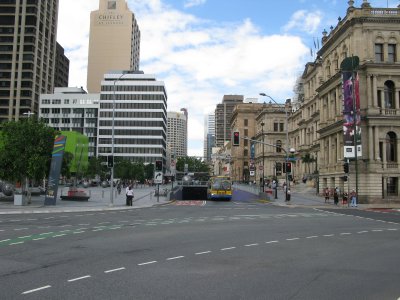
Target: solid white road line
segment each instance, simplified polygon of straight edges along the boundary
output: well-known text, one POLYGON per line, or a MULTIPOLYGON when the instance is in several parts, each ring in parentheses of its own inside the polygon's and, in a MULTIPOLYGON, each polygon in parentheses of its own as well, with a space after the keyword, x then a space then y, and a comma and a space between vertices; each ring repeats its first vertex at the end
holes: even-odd
POLYGON ((68 282, 72 282, 88 278, 92 277, 90 276, 92 275, 88 275, 84 276, 72 279, 69 279, 68 282))
POLYGON ((122 267, 118 268, 110 270, 104 271, 104 273, 108 273, 115 272, 123 270, 125 270, 125 267, 122 267))
POLYGON ((45 286, 34 289, 23 292, 22 294, 27 294, 31 293, 45 289, 49 288, 52 286, 48 285, 46 286, 45 286))

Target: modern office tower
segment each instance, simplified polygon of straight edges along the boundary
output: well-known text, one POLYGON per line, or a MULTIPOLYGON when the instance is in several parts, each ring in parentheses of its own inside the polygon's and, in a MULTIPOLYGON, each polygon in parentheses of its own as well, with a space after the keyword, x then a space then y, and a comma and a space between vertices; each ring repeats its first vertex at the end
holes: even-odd
POLYGON ((64 48, 58 43, 57 42, 56 51, 56 59, 55 70, 54 87, 68 87, 69 71, 69 59, 65 56, 64 52, 64 48))
POLYGON ((215 141, 216 147, 223 147, 225 142, 231 140, 231 133, 230 122, 235 105, 243 103, 244 97, 243 95, 224 95, 223 98, 222 103, 218 104, 215 111, 215 141))
POLYGON ((214 114, 210 114, 205 116, 204 123, 204 150, 203 154, 204 158, 208 161, 211 161, 212 148, 215 147, 215 116, 214 114))
POLYGON ((140 31, 134 15, 129 9, 125 0, 99 0, 99 9, 91 12, 90 19, 90 31, 87 78, 87 88, 90 93, 99 93, 104 74, 114 70, 130 70, 137 71, 139 68, 140 42, 140 31))
POLYGON ((0 1, 0 122, 19 119, 29 112, 38 113, 40 93, 53 93, 56 55, 56 39, 58 8, 58 0, 46 0, 38 1, 21 0, 17 1, 0 1))
POLYGON ((40 96, 39 115, 49 126, 61 131, 75 131, 81 133, 89 138, 89 157, 93 157, 96 156, 97 141, 97 131, 98 115, 100 94, 87 94, 86 91, 81 88, 73 88, 55 88, 54 94, 41 94, 40 96))
POLYGON ((175 158, 179 157, 183 157, 187 156, 187 117, 185 113, 173 112, 168 112, 167 117, 168 115, 168 119, 167 144, 169 145, 171 153, 175 158))
POLYGON ((105 74, 101 86, 99 120, 98 151, 98 156, 111 155, 114 151, 114 157, 126 159, 133 161, 141 161, 145 163, 153 163, 157 160, 163 160, 165 167, 166 157, 167 123, 167 93, 163 82, 156 79, 154 75, 149 75, 139 71, 135 72, 117 72, 105 74))

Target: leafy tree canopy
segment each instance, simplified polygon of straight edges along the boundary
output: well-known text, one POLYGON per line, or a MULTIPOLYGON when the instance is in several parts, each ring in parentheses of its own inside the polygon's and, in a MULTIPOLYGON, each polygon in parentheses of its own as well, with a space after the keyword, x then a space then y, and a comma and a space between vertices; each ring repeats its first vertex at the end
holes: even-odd
POLYGON ((0 178, 11 181, 18 181, 23 182, 25 178, 40 180, 48 173, 54 141, 57 132, 52 128, 48 127, 45 123, 34 118, 30 118, 17 121, 11 121, 4 124, 1 130, 0 163, 0 178))

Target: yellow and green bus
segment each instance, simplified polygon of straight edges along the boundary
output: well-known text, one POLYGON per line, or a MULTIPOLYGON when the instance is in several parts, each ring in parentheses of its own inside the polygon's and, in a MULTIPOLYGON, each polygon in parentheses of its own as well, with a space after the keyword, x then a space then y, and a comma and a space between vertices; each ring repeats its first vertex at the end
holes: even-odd
POLYGON ((207 196, 208 200, 228 200, 228 201, 232 199, 232 192, 233 194, 232 184, 229 176, 215 176, 210 178, 209 183, 208 181, 207 196))

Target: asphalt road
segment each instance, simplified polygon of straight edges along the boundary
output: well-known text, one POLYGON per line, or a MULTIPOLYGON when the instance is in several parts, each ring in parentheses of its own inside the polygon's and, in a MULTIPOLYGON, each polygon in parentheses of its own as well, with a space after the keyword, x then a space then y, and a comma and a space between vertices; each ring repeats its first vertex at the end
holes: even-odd
POLYGON ((400 295, 400 257, 400 214, 396 211, 380 212, 345 209, 320 210, 309 208, 282 207, 246 199, 229 202, 184 201, 165 206, 124 211, 45 214, 30 214, 0 216, 0 299, 389 299, 398 299, 400 295))

